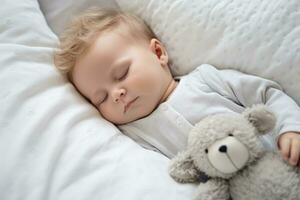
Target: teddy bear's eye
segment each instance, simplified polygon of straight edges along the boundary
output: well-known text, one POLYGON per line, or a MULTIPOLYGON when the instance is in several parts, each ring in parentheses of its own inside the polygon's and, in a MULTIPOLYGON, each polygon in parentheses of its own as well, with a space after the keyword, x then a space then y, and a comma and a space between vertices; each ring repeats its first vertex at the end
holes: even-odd
POLYGON ((208 153, 208 149, 205 149, 205 153, 207 154, 208 153))
POLYGON ((228 136, 232 136, 234 135, 230 133, 229 135, 228 133, 228 136))

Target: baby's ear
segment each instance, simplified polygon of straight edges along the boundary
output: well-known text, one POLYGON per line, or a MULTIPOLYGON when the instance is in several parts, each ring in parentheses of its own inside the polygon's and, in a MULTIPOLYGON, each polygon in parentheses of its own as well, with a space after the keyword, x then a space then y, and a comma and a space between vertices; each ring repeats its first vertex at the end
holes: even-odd
POLYGON ((168 63, 168 54, 166 49, 162 43, 162 42, 155 38, 152 38, 150 41, 150 48, 151 50, 157 57, 162 66, 169 66, 167 65, 168 63))
POLYGON ((196 168, 190 155, 188 151, 180 153, 177 156, 172 159, 169 168, 169 173, 173 179, 179 182, 183 183, 192 182, 196 182, 198 179, 198 171, 196 168))
POLYGON ((255 105, 252 107, 247 109, 242 113, 245 118, 257 129, 260 134, 265 134, 272 130, 275 126, 276 122, 276 118, 274 114, 270 111, 268 109, 265 105, 255 105))

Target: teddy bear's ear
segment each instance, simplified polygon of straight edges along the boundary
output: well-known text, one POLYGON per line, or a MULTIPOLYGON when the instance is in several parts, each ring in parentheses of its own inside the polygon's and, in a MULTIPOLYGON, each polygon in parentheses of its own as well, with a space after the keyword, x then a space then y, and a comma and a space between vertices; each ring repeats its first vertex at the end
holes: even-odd
POLYGON ((198 171, 194 165, 193 160, 187 150, 186 152, 182 152, 175 156, 171 161, 169 168, 169 173, 173 179, 174 179, 179 182, 184 183, 190 182, 194 182, 198 180, 198 171))
POLYGON ((254 105, 253 107, 249 108, 248 108, 242 113, 245 118, 257 129, 259 133, 263 134, 267 133, 272 130, 275 126, 276 122, 276 118, 274 114, 270 111, 268 109, 265 105, 254 105))

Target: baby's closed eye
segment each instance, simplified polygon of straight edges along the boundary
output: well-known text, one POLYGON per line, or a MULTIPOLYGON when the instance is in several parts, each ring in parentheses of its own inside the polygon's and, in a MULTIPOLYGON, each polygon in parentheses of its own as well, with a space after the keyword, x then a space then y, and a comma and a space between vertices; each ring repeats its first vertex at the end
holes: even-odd
POLYGON ((125 79, 126 78, 129 71, 129 66, 125 67, 123 67, 118 74, 116 79, 120 81, 125 79))
POLYGON ((103 92, 99 97, 100 98, 96 101, 95 106, 98 107, 99 107, 101 103, 105 102, 107 100, 108 96, 107 92, 103 92))

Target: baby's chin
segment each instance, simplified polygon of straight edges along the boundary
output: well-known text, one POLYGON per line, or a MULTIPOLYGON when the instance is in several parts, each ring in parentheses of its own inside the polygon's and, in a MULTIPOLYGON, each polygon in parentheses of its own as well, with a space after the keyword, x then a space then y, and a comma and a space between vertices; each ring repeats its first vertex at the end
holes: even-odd
POLYGON ((107 120, 110 121, 116 125, 122 125, 130 123, 141 119, 146 117, 152 113, 155 109, 157 107, 152 108, 147 110, 146 109, 141 112, 137 113, 131 113, 124 117, 117 120, 107 120))
POLYGON ((118 126, 130 123, 131 122, 138 120, 134 118, 130 119, 126 119, 114 120, 107 120, 118 126))

